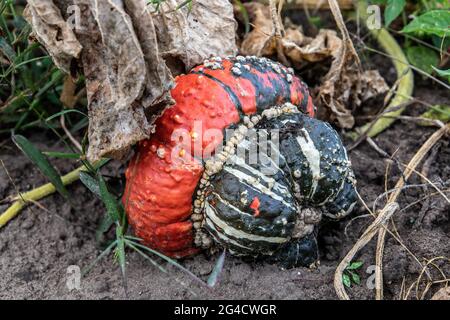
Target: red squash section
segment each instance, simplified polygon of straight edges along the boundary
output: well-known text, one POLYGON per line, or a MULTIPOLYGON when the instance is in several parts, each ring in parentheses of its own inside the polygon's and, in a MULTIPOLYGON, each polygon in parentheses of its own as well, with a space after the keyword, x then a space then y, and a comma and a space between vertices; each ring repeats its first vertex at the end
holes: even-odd
MULTIPOLYGON (((171 92, 176 104, 167 109, 156 122, 156 130, 150 139, 140 142, 135 155, 126 171, 126 188, 123 199, 129 222, 134 229, 136 236, 143 239, 146 245, 170 257, 178 258, 194 254, 198 251, 193 242, 192 224, 189 218, 192 212, 193 197, 200 178, 203 172, 203 166, 199 158, 212 152, 219 144, 223 143, 223 130, 232 124, 240 122, 240 113, 232 96, 237 97, 244 113, 249 114, 255 113, 257 109, 256 85, 246 78, 234 75, 230 70, 233 65, 233 61, 223 60, 223 69, 213 70, 200 66, 193 69, 192 73, 176 77, 176 86, 171 92)), ((289 101, 299 106, 307 94, 308 100, 304 111, 313 116, 315 109, 304 85, 298 78, 294 77, 289 85, 289 97, 276 95, 279 104, 289 101)), ((262 71, 252 67, 249 72, 256 74, 265 90, 277 90, 272 86, 275 80, 286 86, 286 81, 281 78, 285 76, 270 69, 262 71)))

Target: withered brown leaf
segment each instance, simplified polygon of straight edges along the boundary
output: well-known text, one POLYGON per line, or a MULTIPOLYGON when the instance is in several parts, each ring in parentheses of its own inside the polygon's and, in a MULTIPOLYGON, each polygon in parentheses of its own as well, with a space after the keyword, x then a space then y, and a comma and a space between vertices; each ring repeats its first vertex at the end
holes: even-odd
POLYGON ((315 101, 326 120, 332 121, 344 128, 350 128, 354 126, 354 119, 352 111, 368 99, 379 94, 386 92, 388 88, 384 80, 376 70, 364 71, 361 66, 359 59, 339 11, 336 7, 335 2, 330 0, 329 5, 333 10, 341 36, 340 38, 335 30, 321 29, 314 38, 306 36, 299 27, 295 26, 286 27, 282 38, 277 38, 274 32, 274 16, 270 14, 269 6, 259 3, 250 3, 245 5, 248 11, 254 27, 252 31, 244 37, 241 46, 241 52, 248 55, 267 56, 280 55, 277 51, 282 49, 282 56, 287 57, 287 62, 296 67, 301 67, 309 63, 314 63, 323 61, 332 57, 332 65, 318 87, 312 91, 318 93, 315 101))
POLYGON ((191 9, 184 7, 178 8, 185 0, 165 0, 157 13, 145 0, 41 0, 29 0, 27 10, 30 23, 39 40, 46 48, 54 59, 55 63, 65 71, 69 71, 74 58, 78 58, 86 79, 89 117, 89 138, 88 159, 94 161, 106 156, 121 158, 133 144, 149 136, 155 116, 172 103, 170 91, 174 84, 172 76, 184 72, 213 55, 231 55, 236 53, 235 32, 237 26, 233 16, 232 5, 226 0, 194 0, 191 9), (74 19, 79 23, 73 31, 67 22, 74 14, 80 14, 74 19), (50 30, 50 37, 42 37, 43 30, 50 30))
POLYGON ((64 20, 58 7, 50 0, 28 0, 28 5, 24 11, 24 17, 33 27, 33 33, 37 40, 45 46, 56 65, 65 72, 69 72, 72 59, 78 58, 82 49, 81 45, 77 39, 70 25, 64 20))

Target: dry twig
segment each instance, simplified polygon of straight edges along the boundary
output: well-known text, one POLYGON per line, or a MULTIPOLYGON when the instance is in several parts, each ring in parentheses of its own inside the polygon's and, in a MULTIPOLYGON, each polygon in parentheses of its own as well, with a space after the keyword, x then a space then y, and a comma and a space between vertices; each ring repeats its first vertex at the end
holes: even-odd
POLYGON ((415 169, 425 155, 443 135, 450 131, 450 123, 448 125, 438 130, 426 141, 409 162, 403 175, 399 180, 393 190, 384 208, 379 213, 373 223, 367 229, 340 263, 335 271, 334 284, 336 292, 340 299, 349 299, 342 282, 342 275, 346 267, 350 263, 357 252, 361 249, 378 233, 377 249, 376 256, 376 264, 375 273, 376 277, 375 282, 377 299, 382 299, 383 295, 382 260, 385 236, 388 231, 386 224, 399 207, 396 201, 403 188, 406 181, 415 170, 415 169))
MULTIPOLYGON (((395 190, 390 196, 387 205, 396 201, 406 181, 413 172, 417 172, 415 169, 428 152, 439 140, 443 135, 450 131, 450 123, 448 125, 436 131, 422 146, 416 153, 410 161, 406 168, 402 178, 396 183, 395 190)), ((383 300, 383 286, 382 263, 386 235, 386 231, 384 228, 378 230, 378 237, 376 255, 376 264, 377 266, 375 274, 376 292, 376 300, 383 300)))
POLYGON ((349 264, 352 260, 356 253, 361 249, 373 238, 380 228, 386 225, 390 218, 399 207, 397 203, 389 203, 379 214, 373 223, 368 227, 360 238, 355 244, 352 248, 342 260, 335 271, 334 284, 336 292, 340 299, 349 300, 349 298, 345 290, 342 280, 342 275, 345 269, 349 264))

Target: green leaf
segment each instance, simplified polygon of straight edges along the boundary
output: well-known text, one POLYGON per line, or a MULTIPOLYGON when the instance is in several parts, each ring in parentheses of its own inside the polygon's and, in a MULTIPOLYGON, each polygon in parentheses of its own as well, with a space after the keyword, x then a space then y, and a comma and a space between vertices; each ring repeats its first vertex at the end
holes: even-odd
POLYGON ((444 35, 449 34, 450 16, 450 11, 446 10, 431 10, 417 17, 413 20, 407 25, 403 28, 402 32, 407 33, 415 33, 429 35, 436 35, 440 37, 444 37, 444 35))
POLYGON ((412 65, 421 70, 429 74, 433 73, 433 66, 436 66, 439 62, 439 57, 437 52, 430 48, 423 46, 412 46, 407 48, 406 49, 406 54, 409 61, 412 65))
POLYGON ((114 222, 118 222, 120 218, 119 211, 119 209, 117 201, 113 195, 109 192, 104 179, 103 177, 99 172, 98 176, 99 188, 101 198, 104 203, 108 213, 114 222))
POLYGON ((109 215, 110 214, 105 214, 100 223, 99 226, 96 231, 96 240, 98 243, 102 242, 102 238, 104 233, 108 231, 112 226, 114 223, 109 215))
POLYGON ((360 268, 363 264, 363 262, 359 261, 354 262, 350 263, 348 267, 347 266, 346 270, 356 270, 360 268))
POLYGON ((234 1, 237 5, 238 9, 242 15, 244 22, 245 30, 245 34, 248 34, 250 31, 250 21, 247 9, 245 7, 240 0, 234 0, 234 1))
POLYGON ((98 181, 94 178, 88 173, 84 171, 81 171, 79 177, 80 177, 80 181, 93 193, 98 197, 101 199, 100 187, 98 181))
POLYGON ((0 50, 9 61, 12 62, 15 60, 16 56, 16 54, 14 50, 6 40, 4 37, 0 37, 0 50))
POLYGON ((348 288, 352 287, 351 286, 351 281, 349 275, 345 274, 343 274, 342 277, 342 281, 344 285, 348 288))
POLYGON ((226 250, 224 250, 218 259, 216 263, 212 272, 208 278, 207 283, 209 287, 214 287, 218 281, 219 277, 222 272, 224 264, 226 254, 226 250))
POLYGON ((119 218, 121 222, 121 225, 123 229, 123 230, 124 235, 127 231, 128 227, 128 222, 126 214, 125 209, 122 202, 120 200, 118 203, 119 214, 119 218))
MULTIPOLYGON (((434 120, 439 120, 443 122, 444 123, 450 122, 450 106, 446 105, 437 105, 433 106, 427 111, 421 115, 421 117, 434 120)), ((420 124, 424 125, 430 125, 429 123, 424 121, 424 122, 420 124)))
POLYGON ((437 72, 437 74, 440 76, 445 78, 446 77, 448 82, 450 83, 450 69, 445 70, 441 70, 437 68, 436 69, 433 65, 433 69, 437 72))
POLYGON ((87 118, 83 118, 80 120, 72 126, 71 125, 70 132, 72 133, 76 132, 87 127, 89 123, 89 119, 87 118))
POLYGON ((50 163, 46 157, 27 139, 20 135, 13 135, 12 139, 19 148, 39 169, 42 173, 55 187, 58 192, 65 197, 68 198, 68 193, 62 181, 60 176, 54 167, 50 163))
POLYGON ((57 152, 47 151, 49 152, 41 152, 45 155, 49 157, 57 158, 70 159, 78 159, 80 158, 80 154, 75 153, 71 153, 57 152))
POLYGON ((125 240, 122 233, 122 229, 118 225, 116 228, 116 233, 117 245, 115 253, 122 273, 125 290, 127 290, 126 268, 125 249, 125 240))
POLYGON ((384 12, 385 24, 387 28, 399 15, 400 15, 404 8, 406 1, 404 0, 388 0, 388 2, 384 12))
POLYGON ((360 277, 357 273, 353 272, 350 272, 351 276, 351 280, 357 285, 360 285, 361 281, 360 277))

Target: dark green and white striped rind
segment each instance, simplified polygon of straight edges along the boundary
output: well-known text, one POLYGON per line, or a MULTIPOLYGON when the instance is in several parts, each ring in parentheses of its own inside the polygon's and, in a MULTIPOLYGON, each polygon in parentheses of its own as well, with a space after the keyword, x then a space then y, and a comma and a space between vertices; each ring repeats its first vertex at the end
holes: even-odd
MULTIPOLYGON (((205 227, 217 242, 228 248, 233 253, 242 255, 257 256, 266 255, 286 261, 290 261, 298 265, 306 265, 313 257, 317 259, 317 245, 310 231, 301 239, 293 237, 295 224, 302 218, 301 211, 304 207, 323 208, 323 213, 332 218, 340 218, 350 212, 356 201, 356 197, 353 174, 345 149, 336 131, 326 123, 300 113, 282 115, 275 119, 264 119, 255 126, 256 130, 264 131, 269 135, 275 132, 279 135, 279 149, 270 149, 278 155, 277 164, 272 163, 272 175, 263 174, 268 169, 262 162, 250 164, 247 152, 241 157, 234 155, 213 178, 205 200, 205 227), (260 200, 259 215, 255 215, 255 210, 249 206, 256 197, 260 200)), ((248 150, 252 143, 244 140, 237 146, 248 150)))
POLYGON ((298 215, 299 208, 290 190, 290 186, 282 171, 270 176, 262 175, 260 166, 247 164, 243 159, 234 156, 228 161, 234 163, 225 165, 222 171, 215 176, 211 182, 211 188, 208 193, 205 203, 205 226, 218 242, 228 247, 231 251, 247 255, 271 254, 289 241, 298 215), (250 207, 252 202, 257 197, 259 201, 258 215, 255 215, 255 210, 250 207))
POLYGON ((356 201, 353 174, 346 150, 337 133, 328 123, 299 114, 282 115, 275 121, 267 122, 271 129, 278 129, 280 133, 280 152, 284 156, 292 174, 294 187, 297 198, 302 205, 306 205, 325 208, 325 213, 331 217, 337 216, 342 217, 348 209, 352 207, 356 201))

